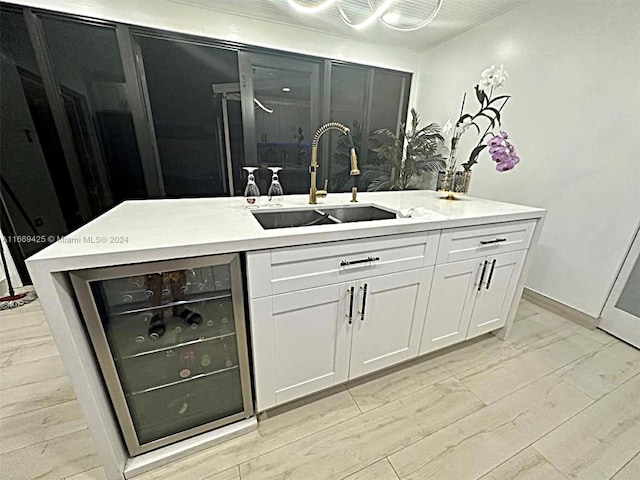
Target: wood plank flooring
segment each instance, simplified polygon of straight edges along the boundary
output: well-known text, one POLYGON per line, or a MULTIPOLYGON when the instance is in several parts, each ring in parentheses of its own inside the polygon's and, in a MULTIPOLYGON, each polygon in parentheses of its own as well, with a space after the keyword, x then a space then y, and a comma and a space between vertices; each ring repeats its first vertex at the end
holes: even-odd
MULTIPOLYGON (((421 480, 426 479, 467 480, 635 480, 640 478, 640 351, 599 330, 591 331, 528 302, 522 300, 511 337, 506 343, 488 335, 277 409, 260 418, 259 429, 137 477, 141 480, 344 480, 421 480)), ((8 480, 107 480, 70 386, 38 301, 21 308, 0 312, 0 478, 8 480)))

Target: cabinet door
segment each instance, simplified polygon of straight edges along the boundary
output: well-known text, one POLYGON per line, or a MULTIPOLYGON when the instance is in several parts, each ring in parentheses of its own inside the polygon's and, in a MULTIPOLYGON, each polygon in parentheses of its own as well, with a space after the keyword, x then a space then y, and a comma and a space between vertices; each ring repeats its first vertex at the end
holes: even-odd
POLYGON ((513 252, 486 257, 488 267, 480 291, 478 291, 469 326, 467 338, 471 338, 502 327, 505 325, 527 250, 513 252))
POLYGON ((477 290, 484 258, 457 262, 436 266, 434 273, 420 349, 420 355, 458 342, 465 339, 473 308, 473 303, 477 290))
POLYGON ((355 284, 339 284, 253 300, 251 304, 251 317, 257 409, 261 411, 272 407, 346 381, 348 374, 351 327, 348 320, 349 300, 346 295, 355 284))
POLYGON ((433 272, 433 267, 419 269, 369 278, 358 282, 357 312, 353 322, 353 334, 349 375, 350 379, 378 370, 417 356, 426 309, 429 288, 433 272))

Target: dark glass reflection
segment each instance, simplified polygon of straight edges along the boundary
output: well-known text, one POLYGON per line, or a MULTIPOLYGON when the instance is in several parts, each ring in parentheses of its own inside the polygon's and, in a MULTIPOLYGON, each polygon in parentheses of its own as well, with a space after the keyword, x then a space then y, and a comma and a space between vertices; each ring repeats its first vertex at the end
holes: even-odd
POLYGON ((405 101, 402 97, 406 90, 408 93, 408 85, 403 86, 403 81, 407 81, 407 75, 375 69, 374 68, 372 93, 373 99, 371 107, 370 122, 370 126, 373 131, 384 128, 396 132, 400 122, 405 122, 406 112, 405 101))
MULTIPOLYGON (((377 178, 377 166, 384 161, 374 150, 385 142, 389 141, 388 137, 375 133, 381 129, 388 129, 394 134, 398 133, 401 123, 406 120, 408 102, 410 75, 397 72, 392 72, 380 69, 346 65, 332 65, 331 82, 331 99, 330 120, 344 123, 350 127, 358 155, 360 167, 363 173, 355 179, 360 190, 367 190, 369 184, 377 178)), ((344 192, 350 190, 354 180, 349 174, 349 147, 345 137, 332 132, 330 147, 330 192, 344 192)))
POLYGON ((163 178, 167 197, 193 197, 230 195, 227 165, 227 143, 233 161, 232 172, 235 184, 241 183, 239 165, 243 156, 243 145, 238 64, 238 52, 176 41, 145 37, 135 37, 141 48, 163 178), (228 138, 225 131, 225 121, 228 122, 228 138))
MULTIPOLYGON (((310 161, 310 145, 316 127, 313 123, 314 114, 319 108, 319 99, 313 91, 313 83, 318 81, 312 67, 310 63, 307 71, 296 68, 253 66, 254 86, 254 111, 258 164, 261 170, 257 172, 256 179, 261 192, 266 194, 272 177, 266 167, 273 166, 284 167, 279 175, 285 194, 306 193, 309 188, 308 168, 310 161)), ((286 60, 278 57, 274 63, 286 64, 286 60)))
POLYGON ((93 25, 42 16, 42 21, 48 50, 61 94, 75 149, 75 155, 68 156, 67 162, 72 173, 73 188, 79 203, 79 210, 84 220, 96 216, 122 200, 147 197, 144 171, 137 146, 132 115, 127 95, 125 78, 115 31, 112 27, 93 25))
POLYGON ((401 126, 406 120, 407 112, 409 75, 377 69, 373 69, 372 100, 369 118, 368 161, 364 168, 369 171, 363 176, 361 184, 363 190, 368 189, 372 183, 376 184, 379 180, 384 178, 385 172, 390 171, 384 165, 388 161, 376 153, 376 149, 385 144, 389 144, 394 141, 387 135, 378 133, 382 129, 396 136, 400 132, 401 126))
MULTIPOLYGON (((1 148, 0 152, 1 164, 0 174, 3 205, 2 220, 3 233, 7 236, 16 235, 20 238, 34 236, 38 238, 61 235, 80 224, 82 219, 79 213, 77 199, 71 186, 71 181, 37 64, 23 16, 18 13, 3 10, 0 14, 0 38, 1 56, 0 79, 1 148)), ((26 240, 7 244, 20 271, 23 282, 28 280, 23 260, 48 244, 47 242, 26 240)))
MULTIPOLYGON (((365 165, 368 157, 366 150, 363 150, 363 132, 365 116, 365 109, 370 71, 371 69, 351 66, 333 65, 331 71, 331 94, 330 119, 344 124, 350 128, 358 156, 359 165, 365 165)), ((338 132, 332 131, 329 138, 330 152, 328 165, 329 169, 328 175, 330 179, 329 190, 333 192, 343 192, 350 191, 353 184, 353 178, 349 175, 350 167, 350 147, 347 137, 338 132)), ((364 149, 368 148, 365 142, 364 149)))

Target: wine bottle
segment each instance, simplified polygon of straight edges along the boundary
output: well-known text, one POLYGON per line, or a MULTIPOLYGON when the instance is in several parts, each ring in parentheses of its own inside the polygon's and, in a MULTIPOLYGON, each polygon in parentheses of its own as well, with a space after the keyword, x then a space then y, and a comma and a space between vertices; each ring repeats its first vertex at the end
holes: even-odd
POLYGON ((156 314, 152 319, 148 331, 149 337, 154 340, 158 340, 166 331, 166 327, 163 318, 162 314, 156 314))

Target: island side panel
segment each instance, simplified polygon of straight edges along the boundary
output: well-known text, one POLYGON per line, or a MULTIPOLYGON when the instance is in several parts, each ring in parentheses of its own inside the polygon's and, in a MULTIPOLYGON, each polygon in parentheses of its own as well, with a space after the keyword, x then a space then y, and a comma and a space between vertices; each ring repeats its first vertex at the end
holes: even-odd
POLYGON ((50 273, 46 267, 34 262, 27 262, 30 275, 41 302, 43 310, 76 396, 94 440, 96 449, 104 469, 109 480, 124 480, 124 469, 128 456, 121 439, 121 434, 115 418, 112 414, 112 407, 101 377, 100 371, 94 357, 92 348, 86 335, 82 319, 78 313, 75 304, 75 297, 71 283, 65 273, 50 273))
POLYGON ((537 219, 533 234, 527 252, 524 265, 517 285, 515 294, 513 298, 505 326, 498 330, 492 332, 495 336, 502 340, 508 340, 515 317, 522 295, 525 284, 536 252, 538 247, 539 240, 546 215, 546 210, 537 219))

